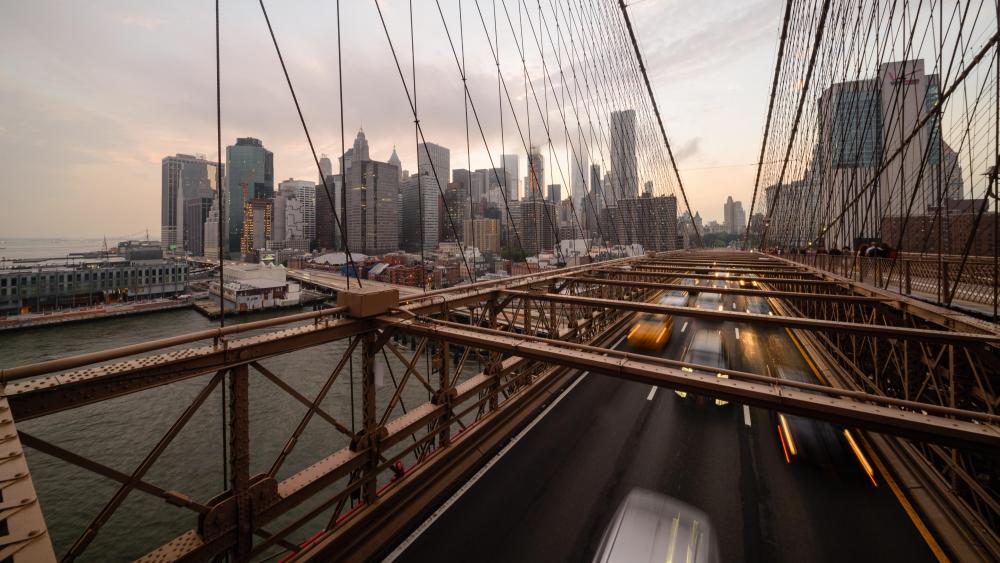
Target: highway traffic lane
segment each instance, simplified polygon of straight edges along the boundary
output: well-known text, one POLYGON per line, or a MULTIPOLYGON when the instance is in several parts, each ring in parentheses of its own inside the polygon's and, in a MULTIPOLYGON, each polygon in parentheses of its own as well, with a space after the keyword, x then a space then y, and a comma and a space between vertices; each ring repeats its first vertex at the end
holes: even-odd
MULTIPOLYGON (((800 433, 812 430, 817 447, 790 464, 786 462, 777 431, 777 414, 761 409, 751 408, 751 427, 747 429, 752 445, 760 494, 770 500, 760 508, 765 512, 760 519, 770 527, 763 532, 767 538, 781 546, 774 550, 774 559, 781 561, 842 561, 846 560, 879 561, 934 561, 933 554, 881 476, 875 476, 879 487, 874 487, 838 434, 835 425, 806 419, 792 431, 799 431, 800 443, 809 439, 800 433)), ((780 367, 784 375, 816 383, 803 357, 784 330, 770 327, 745 327, 740 333, 748 347, 752 342, 758 348, 740 356, 745 370, 763 373, 762 361, 770 363, 775 371, 780 367)))
POLYGON ((399 561, 566 561, 586 559, 600 537, 580 543, 581 532, 601 525, 599 519, 610 518, 604 505, 611 501, 602 494, 613 481, 621 463, 635 453, 629 451, 637 428, 645 428, 649 410, 642 385, 611 378, 591 375, 582 380, 544 419, 501 459, 446 512, 405 550, 399 561))
MULTIPOLYGON (((754 410, 750 429, 743 422, 741 406, 685 405, 671 390, 659 389, 649 401, 649 386, 598 376, 588 376, 477 483, 403 553, 401 561, 438 560, 534 561, 579 560, 590 558, 617 504, 634 487, 650 488, 689 502, 708 513, 718 531, 722 560, 832 560, 831 554, 862 558, 868 552, 913 556, 913 560, 926 560, 926 549, 894 499, 879 491, 870 491, 855 481, 833 487, 821 473, 786 465, 769 428, 767 411, 754 410), (867 505, 877 501, 876 520, 868 519, 867 505), (908 544, 905 548, 890 547, 901 542, 908 544)), ((722 329, 734 368, 760 370, 766 355, 745 353, 752 349, 737 342, 733 323, 715 323, 677 317, 673 337, 663 355, 679 359, 688 340, 698 328, 722 329)), ((752 327, 745 327, 740 339, 757 334, 752 327)), ((767 341, 780 341, 779 335, 769 335, 767 341)))

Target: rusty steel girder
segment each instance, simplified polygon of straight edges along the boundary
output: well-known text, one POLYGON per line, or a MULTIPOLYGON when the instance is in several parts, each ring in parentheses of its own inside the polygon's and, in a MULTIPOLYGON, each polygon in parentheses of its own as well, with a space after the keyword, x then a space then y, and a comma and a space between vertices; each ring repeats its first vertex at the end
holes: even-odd
MULTIPOLYGON (((378 546, 412 524, 412 519, 454 488, 505 439, 522 426, 581 370, 675 388, 918 440, 928 456, 937 451, 990 452, 1000 447, 997 416, 991 409, 969 410, 964 402, 929 404, 926 395, 884 396, 885 374, 907 347, 934 346, 918 360, 941 381, 941 349, 969 352, 982 365, 979 353, 994 354, 1000 336, 959 317, 936 323, 940 313, 894 294, 868 291, 854 283, 757 255, 685 252, 585 265, 423 294, 404 299, 397 309, 367 320, 341 318, 345 310, 329 310, 264 321, 254 328, 275 328, 274 332, 227 341, 247 329, 245 324, 131 347, 2 371, 10 406, 17 420, 37 417, 215 372, 216 383, 228 376, 229 486, 215 498, 199 501, 144 481, 146 462, 129 475, 27 434, 23 443, 120 483, 121 497, 134 489, 190 510, 196 527, 148 555, 150 560, 203 560, 227 552, 239 557, 269 557, 279 546, 307 559, 346 551, 357 557, 377 556, 378 546), (727 370, 727 380, 674 360, 636 356, 602 347, 638 312, 673 314, 782 326, 821 339, 854 339, 862 344, 841 351, 876 384, 852 389, 775 380, 762 375, 727 370), (251 476, 246 454, 252 447, 245 417, 252 407, 245 389, 250 376, 268 379, 307 410, 267 473, 251 476), (682 277, 721 278, 688 272, 707 268, 743 273, 774 273, 746 279, 773 285, 754 290, 711 288, 721 293, 759 296, 790 307, 785 314, 770 316, 663 306, 647 303, 665 289, 690 289, 672 282, 682 277), (344 338, 352 342, 317 394, 306 396, 258 361, 344 338), (356 345, 362 350, 362 427, 355 432, 319 406, 356 345), (337 442, 313 464, 281 480, 276 474, 312 418, 324 421, 337 442), (374 372, 382 354, 404 366, 387 402, 376 410, 374 372), (328 523, 321 536, 304 548, 288 543, 289 535, 316 518, 328 523), (132 355, 214 338, 213 344, 129 359, 132 355), (402 390, 413 387, 430 396, 426 403, 403 405, 402 390), (410 353, 393 343, 397 336, 423 339, 410 353), (482 363, 470 375, 465 368, 473 357, 482 363), (448 362, 454 348, 462 357, 456 367, 448 362), (290 319, 310 324, 285 328, 290 319), (414 459, 404 472, 396 464, 414 459), (460 313, 467 325, 450 322, 460 313), (125 358, 114 364, 84 367, 125 358)), ((88 532, 95 535, 106 518, 105 509, 88 532)), ((162 450, 159 445, 149 455, 150 465, 162 450)), ((162 440, 164 448, 176 433, 173 429, 162 440)), ((956 391, 973 393, 974 387, 955 387, 956 391)))

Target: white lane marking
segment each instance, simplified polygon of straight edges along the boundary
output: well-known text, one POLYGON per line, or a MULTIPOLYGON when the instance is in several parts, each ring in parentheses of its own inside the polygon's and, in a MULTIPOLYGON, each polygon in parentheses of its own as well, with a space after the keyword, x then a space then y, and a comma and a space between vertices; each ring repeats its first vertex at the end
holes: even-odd
POLYGON ((732 303, 732 309, 735 310, 737 305, 735 299, 732 303))
POLYGON ((747 427, 750 427, 751 425, 750 411, 748 406, 747 405, 743 405, 744 422, 747 427))
POLYGON ((650 402, 653 398, 658 388, 657 386, 651 384, 651 388, 649 394, 648 393, 646 400, 650 402))
MULTIPOLYGON (((582 381, 588 376, 589 372, 584 372, 537 417, 505 446, 483 467, 401 543, 384 559, 382 563, 390 563, 394 561, 431 526, 505 455, 552 410, 582 381)), ((610 347, 616 348, 625 338, 625 335, 610 347)))
POLYGON ((735 333, 735 337, 738 341, 740 338, 740 332, 738 327, 734 327, 735 333))
POLYGON ((688 322, 686 321, 683 325, 681 329, 681 331, 682 333, 686 331, 686 329, 688 326, 688 322))

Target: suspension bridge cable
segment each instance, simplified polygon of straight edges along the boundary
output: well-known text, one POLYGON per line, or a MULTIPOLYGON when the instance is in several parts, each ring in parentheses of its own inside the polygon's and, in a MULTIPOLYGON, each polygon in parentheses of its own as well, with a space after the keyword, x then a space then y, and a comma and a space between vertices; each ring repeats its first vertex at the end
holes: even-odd
MULTIPOLYGON (((285 78, 310 149, 313 160, 322 179, 325 194, 332 209, 336 210, 321 166, 302 111, 279 46, 263 0, 258 0, 263 14, 285 78)), ((359 270, 353 259, 349 247, 345 246, 345 255, 351 268, 354 272, 358 287, 362 287, 359 270)), ((346 231, 341 220, 334 211, 333 217, 342 235, 346 241, 346 231)), ((350 272, 348 272, 347 281, 347 287, 350 288, 350 272)), ((346 185, 342 183, 342 190, 346 190, 346 185)))

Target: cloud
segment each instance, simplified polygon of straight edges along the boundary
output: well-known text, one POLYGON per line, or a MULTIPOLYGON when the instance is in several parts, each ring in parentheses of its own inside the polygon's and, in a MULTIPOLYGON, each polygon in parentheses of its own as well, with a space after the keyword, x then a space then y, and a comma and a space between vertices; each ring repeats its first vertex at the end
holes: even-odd
POLYGON ((119 18, 120 22, 125 25, 139 27, 148 30, 154 30, 159 28, 164 23, 162 19, 140 15, 124 15, 119 18))
POLYGON ((681 145, 674 153, 676 161, 680 162, 696 155, 701 152, 701 146, 702 137, 694 137, 681 145))

